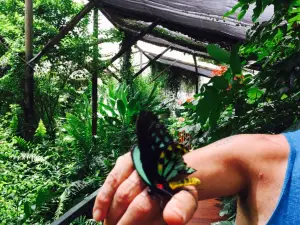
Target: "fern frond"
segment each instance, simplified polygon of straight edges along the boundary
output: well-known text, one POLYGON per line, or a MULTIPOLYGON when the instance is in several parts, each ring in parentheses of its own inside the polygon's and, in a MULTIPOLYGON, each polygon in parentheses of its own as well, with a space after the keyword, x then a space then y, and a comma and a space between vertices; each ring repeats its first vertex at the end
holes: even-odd
POLYGON ((90 164, 90 168, 92 171, 99 170, 100 170, 102 174, 100 175, 103 175, 105 177, 108 175, 111 170, 112 169, 110 164, 107 159, 103 159, 103 156, 98 156, 93 158, 90 164))
POLYGON ((20 137, 16 136, 15 135, 14 140, 16 143, 16 144, 20 151, 29 151, 35 147, 33 143, 29 141, 27 141, 20 137))
POLYGON ((73 225, 100 225, 103 223, 99 222, 96 222, 96 221, 92 219, 88 219, 84 216, 82 216, 77 218, 70 224, 73 225))
POLYGON ((32 153, 21 153, 20 155, 16 156, 11 156, 10 158, 14 159, 12 160, 20 161, 24 161, 28 162, 28 161, 33 163, 37 163, 49 166, 50 165, 51 165, 47 160, 45 157, 32 153))
POLYGON ((70 184, 61 195, 59 199, 59 203, 57 209, 55 213, 55 217, 56 219, 58 218, 65 213, 68 208, 70 204, 74 199, 74 197, 84 190, 86 188, 90 186, 90 183, 88 183, 80 180, 70 184))

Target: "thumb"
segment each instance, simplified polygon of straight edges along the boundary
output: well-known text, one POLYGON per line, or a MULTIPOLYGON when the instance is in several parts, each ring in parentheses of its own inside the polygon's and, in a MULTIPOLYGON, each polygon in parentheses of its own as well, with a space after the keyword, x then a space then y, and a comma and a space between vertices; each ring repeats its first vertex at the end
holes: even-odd
POLYGON ((197 208, 198 204, 198 197, 197 190, 193 187, 189 187, 189 189, 183 190, 180 191, 180 192, 173 196, 173 197, 167 204, 164 210, 163 215, 165 222, 169 225, 183 225, 190 221, 191 220, 197 208))

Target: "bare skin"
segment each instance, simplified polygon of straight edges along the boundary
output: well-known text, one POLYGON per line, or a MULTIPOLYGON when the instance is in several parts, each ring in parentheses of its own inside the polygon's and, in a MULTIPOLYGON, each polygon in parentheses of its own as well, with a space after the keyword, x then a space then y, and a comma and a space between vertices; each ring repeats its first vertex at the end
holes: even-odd
POLYGON ((202 200, 238 194, 239 196, 238 204, 237 225, 265 225, 271 216, 278 202, 285 176, 289 153, 289 146, 287 141, 283 135, 240 135, 234 136, 224 139, 200 149, 194 151, 184 156, 186 163, 197 170, 192 176, 200 179, 202 183, 190 192, 182 191, 175 195, 166 205, 165 209, 161 213, 160 200, 151 198, 146 192, 145 186, 134 169, 129 153, 119 158, 114 168, 108 177, 99 192, 95 202, 93 213, 94 219, 98 221, 105 220, 105 225, 136 225, 140 224, 147 225, 181 225, 185 224, 192 218, 197 206, 197 201, 202 200))

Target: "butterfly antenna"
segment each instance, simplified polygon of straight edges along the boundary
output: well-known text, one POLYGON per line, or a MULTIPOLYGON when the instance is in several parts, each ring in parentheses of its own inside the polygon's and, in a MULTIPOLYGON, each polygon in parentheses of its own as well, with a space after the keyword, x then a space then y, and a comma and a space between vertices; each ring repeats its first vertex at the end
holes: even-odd
POLYGON ((174 195, 168 191, 163 189, 160 189, 160 191, 161 191, 168 195, 172 198, 174 195))

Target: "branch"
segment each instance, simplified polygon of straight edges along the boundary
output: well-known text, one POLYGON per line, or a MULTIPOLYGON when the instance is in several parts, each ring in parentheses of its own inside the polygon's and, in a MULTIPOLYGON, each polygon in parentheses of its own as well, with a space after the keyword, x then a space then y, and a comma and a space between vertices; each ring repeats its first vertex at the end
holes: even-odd
POLYGON ((82 18, 86 15, 94 8, 96 2, 97 1, 93 0, 86 4, 85 6, 76 16, 71 19, 68 23, 56 36, 51 39, 37 55, 28 62, 28 64, 34 64, 38 62, 41 58, 44 55, 51 49, 61 41, 79 22, 82 18))

